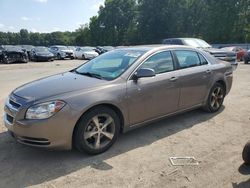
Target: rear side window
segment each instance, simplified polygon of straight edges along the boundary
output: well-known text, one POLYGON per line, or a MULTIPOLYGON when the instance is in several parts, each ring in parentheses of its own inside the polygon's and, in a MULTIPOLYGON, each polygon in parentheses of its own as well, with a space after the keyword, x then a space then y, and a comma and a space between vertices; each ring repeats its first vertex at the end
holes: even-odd
POLYGON ((199 57, 197 53, 193 51, 175 51, 176 56, 178 60, 180 68, 182 69, 192 67, 198 66, 200 65, 200 61, 199 57))
POLYGON ((174 66, 172 56, 170 52, 168 51, 164 51, 166 52, 161 52, 154 55, 149 58, 144 62, 140 68, 150 68, 154 70, 156 74, 164 73, 167 72, 172 71, 174 70, 174 66))

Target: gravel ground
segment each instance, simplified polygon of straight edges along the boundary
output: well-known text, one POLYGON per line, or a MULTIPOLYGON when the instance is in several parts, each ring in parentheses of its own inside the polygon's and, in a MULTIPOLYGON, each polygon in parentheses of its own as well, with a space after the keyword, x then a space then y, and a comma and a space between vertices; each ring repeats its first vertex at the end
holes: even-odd
MULTIPOLYGON (((232 90, 225 100, 224 106, 221 111, 215 114, 208 114, 200 110, 196 110, 165 119, 149 126, 143 127, 122 135, 110 150, 98 156, 90 156, 74 151, 51 151, 32 148, 18 144, 7 134, 1 116, 0 123, 0 187, 71 187, 183 187, 213 187, 231 187, 235 188, 250 187, 250 168, 243 165, 241 154, 244 145, 250 138, 250 65, 241 64, 234 74, 234 81, 232 90), (169 160, 170 156, 194 156, 199 162, 199 166, 172 166, 169 160)), ((0 113, 3 113, 4 100, 13 89, 22 84, 39 78, 68 70, 79 65, 84 61, 57 61, 46 63, 36 63, 5 65, 0 65, 0 113)))

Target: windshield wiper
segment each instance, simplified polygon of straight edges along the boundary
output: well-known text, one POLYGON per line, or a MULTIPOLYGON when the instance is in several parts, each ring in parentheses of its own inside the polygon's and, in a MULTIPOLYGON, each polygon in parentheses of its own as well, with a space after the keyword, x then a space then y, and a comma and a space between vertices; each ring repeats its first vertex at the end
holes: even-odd
POLYGON ((76 73, 82 75, 95 78, 103 80, 104 78, 100 75, 95 73, 87 72, 78 72, 76 69, 75 71, 76 73))

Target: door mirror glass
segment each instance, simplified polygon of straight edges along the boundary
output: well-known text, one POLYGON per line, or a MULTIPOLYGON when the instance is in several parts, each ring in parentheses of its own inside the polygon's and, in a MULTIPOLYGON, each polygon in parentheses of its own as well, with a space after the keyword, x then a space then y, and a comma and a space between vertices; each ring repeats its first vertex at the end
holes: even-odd
POLYGON ((138 70, 137 70, 134 75, 133 78, 133 80, 138 80, 139 78, 150 77, 154 77, 156 75, 154 70, 149 68, 142 68, 138 70))

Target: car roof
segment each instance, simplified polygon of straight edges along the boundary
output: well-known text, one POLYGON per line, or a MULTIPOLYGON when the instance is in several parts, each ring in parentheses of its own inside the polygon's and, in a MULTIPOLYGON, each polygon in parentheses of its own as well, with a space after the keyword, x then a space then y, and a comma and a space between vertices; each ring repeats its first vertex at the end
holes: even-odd
POLYGON ((182 45, 169 45, 159 44, 156 44, 152 45, 144 45, 132 46, 121 48, 116 49, 119 50, 132 50, 145 51, 145 52, 153 50, 154 51, 160 50, 175 49, 182 49, 197 50, 196 48, 188 46, 182 45))

